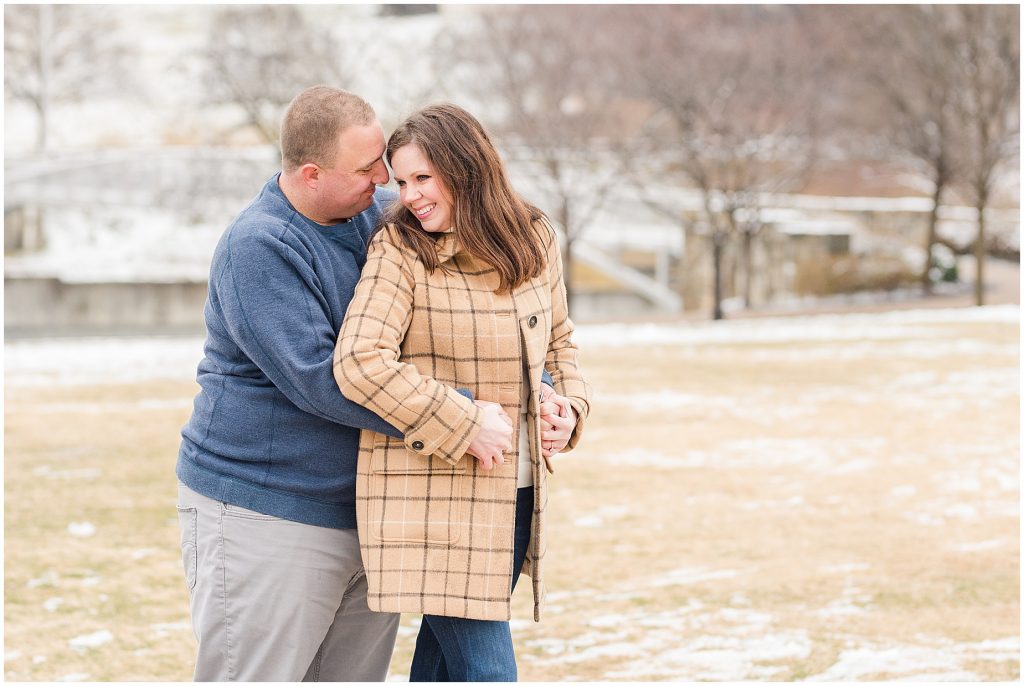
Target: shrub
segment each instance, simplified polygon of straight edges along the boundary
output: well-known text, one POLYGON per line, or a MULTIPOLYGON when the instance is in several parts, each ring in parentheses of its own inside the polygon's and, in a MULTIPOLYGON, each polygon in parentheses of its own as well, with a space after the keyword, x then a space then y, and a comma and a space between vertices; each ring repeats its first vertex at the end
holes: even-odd
POLYGON ((825 256, 799 261, 796 265, 793 287, 794 292, 800 295, 823 295, 844 294, 865 291, 890 291, 916 283, 919 277, 899 258, 888 256, 825 256))

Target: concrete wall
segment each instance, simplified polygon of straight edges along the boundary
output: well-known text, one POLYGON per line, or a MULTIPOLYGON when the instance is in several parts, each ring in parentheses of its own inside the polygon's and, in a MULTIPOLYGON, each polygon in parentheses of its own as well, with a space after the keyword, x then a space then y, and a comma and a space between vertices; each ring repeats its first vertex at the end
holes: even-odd
MULTIPOLYGON (((203 311, 207 293, 207 282, 150 283, 67 283, 55 278, 9 278, 5 279, 5 335, 10 338, 49 336, 184 333, 201 333, 205 331, 203 311)), ((638 295, 624 293, 577 293, 573 306, 573 319, 578 322, 609 319, 618 316, 635 316, 646 311, 653 311, 650 304, 638 295)))
POLYGON ((147 283, 66 283, 54 278, 5 278, 5 335, 9 337, 137 333, 202 333, 204 329, 203 310, 207 292, 207 282, 147 283))
POLYGON ((659 314, 659 310, 643 297, 637 294, 629 292, 575 292, 573 298, 571 317, 574 323, 609 320, 621 317, 632 318, 646 314, 653 315, 659 314))

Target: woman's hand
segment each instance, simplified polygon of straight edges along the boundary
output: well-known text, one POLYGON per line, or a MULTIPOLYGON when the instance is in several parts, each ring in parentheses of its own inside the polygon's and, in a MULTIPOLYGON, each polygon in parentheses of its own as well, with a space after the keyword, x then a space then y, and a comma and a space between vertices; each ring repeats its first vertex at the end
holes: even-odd
POLYGON ((473 402, 483 410, 483 426, 468 448, 467 453, 478 459, 483 470, 491 470, 495 464, 504 464, 503 452, 512 450, 512 441, 513 425, 510 417, 499 404, 481 400, 477 400, 473 402))
POLYGON ((565 447, 571 437, 577 421, 576 416, 567 398, 556 393, 545 384, 542 384, 540 409, 541 437, 542 454, 546 457, 552 457, 565 447))

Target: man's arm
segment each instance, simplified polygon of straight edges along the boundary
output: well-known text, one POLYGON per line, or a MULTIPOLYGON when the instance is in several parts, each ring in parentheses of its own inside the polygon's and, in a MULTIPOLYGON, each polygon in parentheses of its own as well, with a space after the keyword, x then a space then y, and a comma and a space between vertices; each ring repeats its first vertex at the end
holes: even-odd
POLYGON ((403 434, 370 410, 345 398, 339 391, 333 375, 333 356, 337 332, 333 330, 325 297, 317 286, 319 280, 306 259, 290 246, 268 234, 239 234, 228 234, 223 266, 214 277, 224 322, 234 341, 288 399, 302 410, 336 423, 402 438, 403 434))

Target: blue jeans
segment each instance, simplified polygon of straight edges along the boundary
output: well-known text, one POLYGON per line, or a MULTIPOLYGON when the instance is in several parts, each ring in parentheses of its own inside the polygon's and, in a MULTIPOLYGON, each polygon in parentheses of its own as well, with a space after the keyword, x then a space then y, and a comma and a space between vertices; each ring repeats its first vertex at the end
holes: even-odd
MULTIPOLYGON (((474 682, 483 681, 517 681, 517 670, 509 623, 505 621, 478 620, 455 617, 423 615, 410 670, 409 682, 442 681, 474 682)), ((512 589, 516 584, 529 546, 533 508, 533 487, 518 489, 516 507, 514 538, 512 589)))

